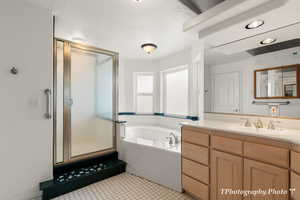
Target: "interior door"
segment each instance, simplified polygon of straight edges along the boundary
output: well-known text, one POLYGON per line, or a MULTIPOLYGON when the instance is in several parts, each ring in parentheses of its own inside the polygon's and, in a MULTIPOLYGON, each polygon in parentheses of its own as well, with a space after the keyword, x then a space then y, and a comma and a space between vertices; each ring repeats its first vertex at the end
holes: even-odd
POLYGON ((67 162, 108 152, 115 151, 115 125, 117 109, 116 106, 117 91, 116 80, 117 54, 107 51, 71 42, 56 40, 56 56, 57 60, 56 67, 56 108, 57 113, 56 122, 56 163, 63 162, 67 162))
POLYGON ((239 113, 240 111, 240 76, 239 72, 231 72, 227 73, 217 73, 212 76, 212 104, 213 102, 212 108, 213 112, 226 113, 239 113))

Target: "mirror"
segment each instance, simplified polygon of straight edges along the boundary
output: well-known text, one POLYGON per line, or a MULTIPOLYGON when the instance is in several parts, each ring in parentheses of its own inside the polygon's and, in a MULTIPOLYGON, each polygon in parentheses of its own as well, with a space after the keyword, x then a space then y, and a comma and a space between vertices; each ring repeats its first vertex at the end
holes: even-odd
POLYGON ((262 33, 244 39, 226 43, 218 46, 210 46, 206 48, 205 53, 204 69, 205 95, 204 108, 206 113, 221 113, 245 115, 274 116, 279 117, 300 118, 300 86, 299 82, 300 72, 300 24, 296 24, 276 30, 270 32, 262 33), (277 39, 273 44, 264 45, 259 42, 268 37, 273 37, 277 39))
POLYGON ((297 84, 299 81, 299 65, 291 65, 289 66, 285 66, 273 68, 270 68, 255 70, 254 74, 255 80, 254 84, 255 92, 255 99, 265 99, 288 98, 299 98, 299 84, 297 84))

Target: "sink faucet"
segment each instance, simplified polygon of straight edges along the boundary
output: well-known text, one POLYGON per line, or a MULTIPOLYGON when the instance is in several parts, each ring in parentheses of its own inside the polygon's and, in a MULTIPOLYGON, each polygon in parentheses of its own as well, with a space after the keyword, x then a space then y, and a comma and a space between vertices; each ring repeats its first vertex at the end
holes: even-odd
MULTIPOLYGON (((248 118, 245 119, 247 121, 243 122, 243 126, 246 127, 251 127, 252 126, 251 123, 250 119, 248 118)), ((241 118, 241 120, 245 120, 243 119, 245 118, 241 118)))
POLYGON ((267 128, 271 130, 275 130, 276 128, 275 123, 278 123, 279 125, 280 121, 278 121, 270 120, 268 124, 267 128))
POLYGON ((178 135, 177 137, 172 131, 167 138, 169 141, 169 145, 179 144, 177 143, 179 143, 178 135))
POLYGON ((261 119, 258 118, 253 124, 254 124, 255 128, 260 129, 258 128, 263 128, 263 121, 262 123, 261 119))
POLYGON ((275 126, 273 122, 273 120, 270 120, 268 124, 268 127, 267 128, 271 130, 275 130, 275 126))

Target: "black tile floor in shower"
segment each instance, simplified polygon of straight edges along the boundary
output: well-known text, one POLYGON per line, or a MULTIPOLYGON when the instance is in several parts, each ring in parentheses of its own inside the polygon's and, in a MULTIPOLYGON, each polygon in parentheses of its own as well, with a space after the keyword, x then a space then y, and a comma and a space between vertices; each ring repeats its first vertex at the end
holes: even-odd
POLYGON ((117 159, 117 152, 109 156, 101 157, 83 161, 69 165, 65 166, 57 167, 54 170, 54 179, 50 180, 40 183, 40 188, 43 192, 43 200, 48 200, 55 197, 62 195, 91 184, 102 180, 122 173, 126 171, 126 163, 122 161, 117 159))

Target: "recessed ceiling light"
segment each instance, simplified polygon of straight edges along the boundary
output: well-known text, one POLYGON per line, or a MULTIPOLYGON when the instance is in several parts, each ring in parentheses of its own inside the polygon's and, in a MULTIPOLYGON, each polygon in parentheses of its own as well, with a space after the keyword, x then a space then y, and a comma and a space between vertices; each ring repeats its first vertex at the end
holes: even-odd
POLYGON ((142 44, 141 47, 147 54, 151 54, 153 52, 157 49, 157 45, 156 45, 152 43, 144 43, 146 44, 142 44))
POLYGON ((268 39, 264 39, 264 40, 259 43, 263 45, 274 43, 276 40, 275 38, 266 38, 268 39))
POLYGON ((140 3, 144 0, 132 0, 137 3, 140 3))
POLYGON ((246 29, 255 29, 263 25, 264 23, 264 21, 262 20, 256 20, 254 21, 253 21, 245 26, 246 29))

